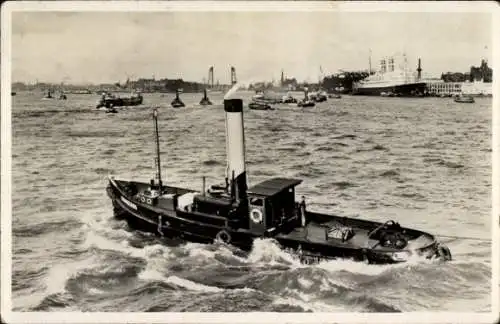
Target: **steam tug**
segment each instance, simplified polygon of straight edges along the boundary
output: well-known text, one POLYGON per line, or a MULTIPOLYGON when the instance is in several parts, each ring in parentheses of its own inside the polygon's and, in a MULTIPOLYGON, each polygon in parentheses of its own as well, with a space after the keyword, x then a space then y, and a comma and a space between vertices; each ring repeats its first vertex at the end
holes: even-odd
POLYGON ((175 108, 178 108, 185 107, 185 105, 182 101, 179 96, 179 89, 177 89, 176 92, 176 96, 171 103, 171 106, 175 108))
POLYGON ((207 95, 207 91, 208 90, 204 89, 204 95, 200 102, 200 105, 212 105, 212 103, 209 99, 207 95))
POLYGON ((451 260, 450 250, 438 242, 434 236, 425 232, 400 226, 397 222, 390 220, 384 223, 324 214, 307 210, 304 196, 300 202, 296 201, 295 189, 303 180, 290 178, 272 178, 248 188, 245 161, 243 114, 243 101, 239 99, 225 99, 227 171, 225 183, 205 189, 205 177, 202 178, 201 190, 183 188, 165 185, 161 177, 160 151, 157 109, 153 112, 156 158, 156 177, 149 183, 121 180, 109 175, 107 190, 108 195, 112 201, 115 217, 126 220, 132 228, 155 233, 160 236, 208 244, 218 242, 233 245, 245 251, 251 251, 254 240, 260 238, 274 239, 285 250, 297 256, 303 263, 314 263, 327 259, 345 258, 370 263, 396 263, 406 261, 414 256, 438 259, 444 261, 451 260))
POLYGON ((297 106, 300 107, 314 107, 315 105, 315 101, 311 99, 307 89, 307 87, 304 91, 304 99, 298 101, 297 106))

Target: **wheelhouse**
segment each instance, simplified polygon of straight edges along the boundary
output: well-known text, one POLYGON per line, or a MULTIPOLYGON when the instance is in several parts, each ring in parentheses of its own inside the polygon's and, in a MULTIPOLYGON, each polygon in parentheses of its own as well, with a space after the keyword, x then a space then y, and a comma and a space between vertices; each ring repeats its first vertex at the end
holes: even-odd
POLYGON ((247 193, 248 197, 249 223, 249 228, 252 233, 261 235, 267 232, 271 232, 282 227, 291 221, 297 218, 297 211, 295 199, 295 187, 300 184, 303 180, 286 178, 273 178, 260 183, 248 189, 247 193))

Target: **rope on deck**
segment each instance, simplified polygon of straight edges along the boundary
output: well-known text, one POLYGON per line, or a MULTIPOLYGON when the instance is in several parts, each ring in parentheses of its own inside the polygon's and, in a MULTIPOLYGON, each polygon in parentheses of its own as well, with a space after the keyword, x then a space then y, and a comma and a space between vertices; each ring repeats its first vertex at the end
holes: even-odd
POLYGON ((463 236, 459 236, 445 235, 437 234, 434 236, 445 238, 460 239, 469 240, 473 240, 487 242, 491 242, 491 239, 489 238, 470 237, 463 236))

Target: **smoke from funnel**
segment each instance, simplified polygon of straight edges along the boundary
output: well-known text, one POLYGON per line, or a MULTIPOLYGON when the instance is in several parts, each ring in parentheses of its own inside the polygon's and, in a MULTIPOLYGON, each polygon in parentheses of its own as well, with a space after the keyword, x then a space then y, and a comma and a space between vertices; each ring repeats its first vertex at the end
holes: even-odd
POLYGON ((256 82, 257 78, 253 78, 249 79, 235 83, 225 95, 223 100, 230 99, 239 89, 243 88, 247 88, 249 87, 251 83, 256 82))

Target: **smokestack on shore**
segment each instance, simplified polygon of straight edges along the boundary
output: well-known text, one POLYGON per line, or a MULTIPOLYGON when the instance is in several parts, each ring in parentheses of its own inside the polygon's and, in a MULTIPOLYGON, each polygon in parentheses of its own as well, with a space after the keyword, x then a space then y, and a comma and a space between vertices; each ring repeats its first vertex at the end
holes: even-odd
POLYGON ((247 184, 245 164, 245 150, 243 116, 243 101, 240 99, 225 99, 224 103, 226 130, 227 177, 230 181, 231 195, 238 201, 246 199, 247 184))

